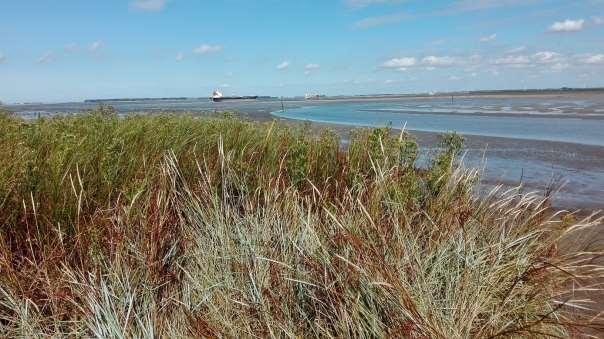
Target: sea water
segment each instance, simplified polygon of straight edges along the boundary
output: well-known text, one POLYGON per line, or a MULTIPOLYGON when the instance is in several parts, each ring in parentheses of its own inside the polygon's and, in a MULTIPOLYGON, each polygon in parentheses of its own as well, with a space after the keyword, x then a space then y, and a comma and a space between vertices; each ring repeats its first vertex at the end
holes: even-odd
POLYGON ((573 111, 565 114, 550 110, 545 111, 523 107, 514 111, 506 110, 496 110, 492 107, 485 109, 480 106, 474 108, 452 105, 448 108, 443 105, 417 107, 418 105, 403 105, 390 102, 375 102, 373 103, 348 103, 300 107, 272 113, 277 117, 315 122, 376 127, 390 126, 394 128, 405 127, 412 130, 432 132, 444 132, 453 131, 463 134, 536 140, 555 141, 604 146, 604 115, 600 118, 596 115, 582 115, 573 111))

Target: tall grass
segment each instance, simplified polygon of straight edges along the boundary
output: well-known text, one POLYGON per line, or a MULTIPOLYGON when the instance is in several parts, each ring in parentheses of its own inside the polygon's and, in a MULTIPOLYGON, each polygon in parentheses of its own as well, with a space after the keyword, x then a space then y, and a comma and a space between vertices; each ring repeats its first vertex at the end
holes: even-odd
POLYGON ((547 196, 498 187, 485 196, 475 194, 479 172, 463 168, 456 160, 463 139, 454 135, 446 136, 429 169, 419 171, 413 166, 419 150, 409 134, 394 135, 385 129, 354 131, 347 150, 341 150, 339 136, 329 131, 318 133, 271 123, 257 123, 229 117, 201 118, 190 116, 133 116, 119 119, 106 110, 78 116, 25 121, 0 113, 0 336, 17 337, 57 336, 94 337, 390 337, 424 338, 565 337, 603 326, 594 304, 600 294, 602 267, 596 263, 602 252, 591 242, 582 241, 603 219, 594 214, 580 219, 576 214, 550 211, 547 196))

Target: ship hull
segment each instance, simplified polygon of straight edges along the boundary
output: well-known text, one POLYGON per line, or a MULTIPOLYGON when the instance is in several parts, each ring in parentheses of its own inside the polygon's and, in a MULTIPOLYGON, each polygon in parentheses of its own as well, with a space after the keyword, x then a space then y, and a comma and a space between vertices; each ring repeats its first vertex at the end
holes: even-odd
POLYGON ((255 100, 259 97, 257 96, 239 96, 235 97, 227 97, 213 98, 209 98, 214 102, 232 101, 239 100, 255 100))

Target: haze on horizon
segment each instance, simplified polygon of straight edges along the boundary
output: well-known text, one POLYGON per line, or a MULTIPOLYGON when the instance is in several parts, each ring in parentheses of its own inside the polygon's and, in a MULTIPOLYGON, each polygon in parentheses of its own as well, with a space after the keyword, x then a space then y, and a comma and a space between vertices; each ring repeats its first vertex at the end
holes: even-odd
POLYGON ((226 94, 296 96, 311 91, 330 95, 525 88, 604 87, 604 0, 459 0, 449 1, 379 0, 288 1, 266 0, 251 1, 233 0, 216 2, 188 0, 134 0, 80 1, 22 0, 3 2, 0 18, 0 99, 4 102, 45 101, 77 101, 90 98, 139 97, 206 96, 215 88, 221 88, 226 94))

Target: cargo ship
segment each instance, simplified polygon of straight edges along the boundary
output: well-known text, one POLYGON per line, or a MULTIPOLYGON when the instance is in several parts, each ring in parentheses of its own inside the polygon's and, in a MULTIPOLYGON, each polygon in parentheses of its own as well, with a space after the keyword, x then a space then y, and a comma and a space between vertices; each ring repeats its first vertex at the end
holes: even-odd
POLYGON ((259 97, 257 96, 224 96, 219 90, 215 90, 210 98, 211 102, 218 102, 236 100, 255 100, 259 97))

